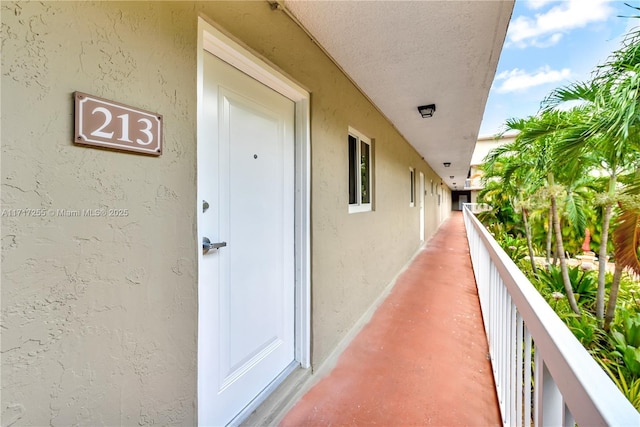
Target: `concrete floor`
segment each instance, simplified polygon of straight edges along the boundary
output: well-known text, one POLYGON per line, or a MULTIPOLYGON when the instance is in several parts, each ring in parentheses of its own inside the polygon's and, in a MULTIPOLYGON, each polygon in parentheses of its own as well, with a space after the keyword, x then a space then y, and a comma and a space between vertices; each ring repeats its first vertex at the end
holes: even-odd
POLYGON ((333 370, 313 386, 295 405, 281 421, 280 426, 416 426, 420 425, 443 426, 500 426, 501 422, 488 354, 488 350, 461 212, 454 212, 400 277, 390 294, 377 310, 371 320, 354 339, 339 358, 333 370))

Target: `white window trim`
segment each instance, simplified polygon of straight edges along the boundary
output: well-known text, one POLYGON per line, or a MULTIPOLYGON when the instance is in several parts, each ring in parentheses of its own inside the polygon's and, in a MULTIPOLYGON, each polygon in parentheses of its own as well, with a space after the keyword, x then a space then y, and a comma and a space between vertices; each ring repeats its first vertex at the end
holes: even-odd
POLYGON ((354 205, 349 205, 349 213, 353 213, 370 212, 371 210, 371 204, 364 204, 358 205, 352 204, 354 205))
POLYGON ((349 213, 355 213, 368 212, 372 211, 374 191, 373 186, 373 146, 371 138, 368 137, 357 130, 349 126, 348 130, 348 134, 357 138, 358 142, 357 146, 357 157, 360 158, 360 141, 365 142, 369 147, 369 181, 370 201, 369 203, 361 203, 361 177, 360 172, 356 174, 357 181, 356 186, 357 190, 357 203, 353 204, 349 204, 349 213))

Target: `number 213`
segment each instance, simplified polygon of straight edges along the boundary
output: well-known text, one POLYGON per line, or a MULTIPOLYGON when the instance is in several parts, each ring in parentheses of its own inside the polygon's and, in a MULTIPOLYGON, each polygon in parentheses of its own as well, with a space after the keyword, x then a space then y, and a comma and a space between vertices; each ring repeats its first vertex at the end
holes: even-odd
MULTIPOLYGON (((103 107, 97 107, 92 111, 92 115, 99 113, 104 114, 104 120, 101 126, 92 132, 91 133, 92 136, 104 138, 108 139, 113 138, 114 132, 105 132, 104 129, 111 124, 113 117, 111 111, 103 107)), ((141 118, 136 121, 139 123, 144 124, 144 128, 139 129, 146 137, 145 141, 139 138, 136 138, 136 143, 147 146, 153 142, 154 137, 151 131, 153 124, 148 118, 141 118)), ((129 114, 125 113, 117 116, 121 123, 120 134, 119 141, 128 142, 133 142, 129 137, 129 114)))

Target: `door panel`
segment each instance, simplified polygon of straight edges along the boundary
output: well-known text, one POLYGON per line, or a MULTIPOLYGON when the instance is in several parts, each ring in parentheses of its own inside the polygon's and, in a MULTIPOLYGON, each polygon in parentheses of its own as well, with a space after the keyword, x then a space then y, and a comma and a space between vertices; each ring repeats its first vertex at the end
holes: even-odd
POLYGON ((225 425, 230 421, 279 375, 294 359, 294 103, 215 57, 205 52, 204 62, 203 111, 206 122, 205 139, 199 141, 198 158, 198 191, 201 198, 209 202, 211 208, 199 215, 199 238, 208 237, 213 241, 226 242, 227 246, 201 255, 199 272, 199 337, 203 351, 199 358, 199 423, 205 425, 225 425))

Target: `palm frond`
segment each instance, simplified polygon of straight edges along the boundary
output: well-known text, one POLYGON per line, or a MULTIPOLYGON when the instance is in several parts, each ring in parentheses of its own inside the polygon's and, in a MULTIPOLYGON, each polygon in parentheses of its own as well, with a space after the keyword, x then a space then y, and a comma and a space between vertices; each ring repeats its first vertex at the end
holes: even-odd
POLYGON ((579 236, 587 226, 587 221, 585 213, 585 202, 578 192, 568 192, 565 201, 565 208, 567 217, 570 225, 579 236))
POLYGON ((597 87, 596 87, 588 82, 574 82, 572 84, 558 88, 551 92, 541 103, 541 109, 544 111, 548 111, 558 107, 566 102, 575 101, 590 103, 594 103, 597 96, 597 87))
POLYGON ((623 267, 632 269, 636 274, 640 274, 640 262, 638 259, 637 253, 640 243, 640 213, 630 210, 623 210, 621 214, 616 221, 616 227, 613 233, 613 238, 615 249, 615 255, 616 263, 620 263, 623 267))

